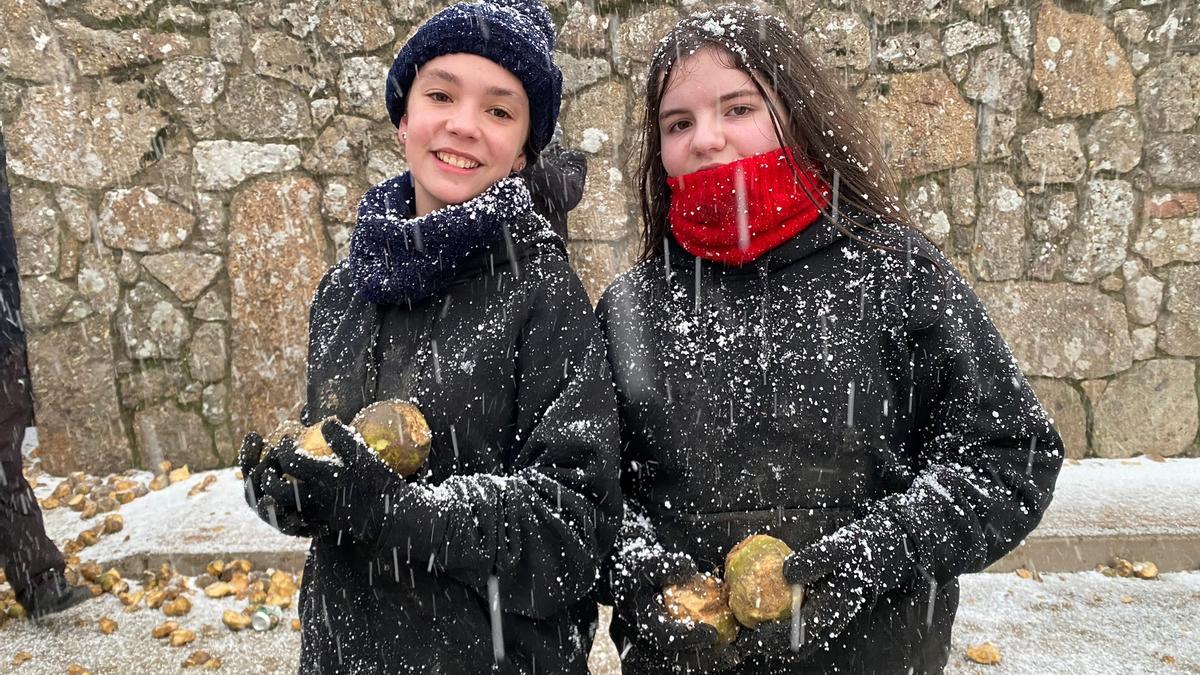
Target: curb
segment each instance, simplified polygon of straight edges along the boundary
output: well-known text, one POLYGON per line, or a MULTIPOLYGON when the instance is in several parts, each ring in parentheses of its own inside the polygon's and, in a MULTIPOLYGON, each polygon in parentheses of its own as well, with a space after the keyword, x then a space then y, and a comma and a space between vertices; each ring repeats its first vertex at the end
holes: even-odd
POLYGON ((1098 565, 1107 564, 1115 555, 1131 561, 1153 561, 1161 572, 1193 571, 1200 569, 1200 535, 1104 535, 1090 537, 1032 536, 1016 549, 986 569, 987 572, 1010 572, 1020 568, 1045 572, 1077 572, 1094 570, 1098 565))
MULTIPOLYGON (((1161 572, 1200 571, 1200 536, 1190 535, 1166 536, 1132 535, 1110 535, 1085 537, 1039 536, 1034 533, 1017 548, 983 571, 991 573, 1009 573, 1021 568, 1046 573, 1063 573, 1089 571, 1117 556, 1132 561, 1153 561, 1161 572)), ((118 558, 98 561, 103 568, 115 567, 125 576, 135 576, 146 570, 157 570, 162 563, 168 563, 184 575, 197 575, 203 573, 208 562, 217 557, 228 560, 246 558, 258 569, 273 568, 295 573, 303 570, 308 551, 257 549, 253 550, 227 550, 220 553, 143 552, 118 558)))

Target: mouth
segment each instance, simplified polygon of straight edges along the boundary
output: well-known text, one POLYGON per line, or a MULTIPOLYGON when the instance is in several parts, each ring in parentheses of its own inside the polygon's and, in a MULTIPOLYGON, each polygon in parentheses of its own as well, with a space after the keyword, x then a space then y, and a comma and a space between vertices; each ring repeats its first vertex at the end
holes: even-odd
POLYGON ((467 170, 478 168, 481 164, 480 162, 471 157, 458 154, 446 151, 435 151, 434 154, 438 160, 455 168, 467 170))

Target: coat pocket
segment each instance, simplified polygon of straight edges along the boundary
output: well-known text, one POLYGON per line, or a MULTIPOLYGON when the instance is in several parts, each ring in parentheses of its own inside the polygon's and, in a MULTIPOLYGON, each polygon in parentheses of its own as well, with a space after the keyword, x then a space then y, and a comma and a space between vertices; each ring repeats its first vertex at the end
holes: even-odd
POLYGON ((683 550, 693 557, 702 571, 723 570, 726 554, 743 539, 754 534, 765 534, 781 539, 795 551, 853 521, 856 516, 852 508, 816 508, 812 509, 783 509, 693 514, 689 513, 673 513, 656 518, 660 542, 669 550, 683 550))

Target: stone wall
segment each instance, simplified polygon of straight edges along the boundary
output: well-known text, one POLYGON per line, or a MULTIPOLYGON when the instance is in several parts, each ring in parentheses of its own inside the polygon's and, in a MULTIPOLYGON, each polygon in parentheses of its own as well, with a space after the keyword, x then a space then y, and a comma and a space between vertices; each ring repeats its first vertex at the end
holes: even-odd
MULTIPOLYGON (((431 0, 0 0, 0 117, 6 129, 42 454, 49 469, 105 471, 169 459, 199 468, 231 463, 244 430, 268 430, 302 398, 307 302, 323 270, 344 251, 357 200, 367 186, 405 169, 381 100, 386 67, 411 30, 439 6, 431 0)), ((972 281, 1059 425, 1072 455, 1197 454, 1197 363, 1200 357, 1200 21, 1195 4, 1119 0, 1020 4, 1007 0, 785 0, 777 7, 867 107, 880 127, 889 159, 904 178, 904 199, 921 224, 972 281)), ((561 28, 558 59, 567 77, 562 120, 568 144, 590 153, 588 193, 570 222, 571 257, 594 297, 636 255, 638 218, 627 159, 635 143, 643 75, 650 50, 681 14, 705 3, 556 2, 550 3, 561 28)))

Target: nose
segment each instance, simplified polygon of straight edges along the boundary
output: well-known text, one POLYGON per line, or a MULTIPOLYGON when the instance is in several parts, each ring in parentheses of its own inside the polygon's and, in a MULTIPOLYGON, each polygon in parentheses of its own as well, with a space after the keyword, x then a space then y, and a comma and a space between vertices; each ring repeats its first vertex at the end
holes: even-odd
POLYGON ((719 118, 713 119, 699 119, 694 122, 694 129, 691 139, 691 151, 696 155, 707 156, 722 150, 726 143, 726 139, 719 118))
POLYGON ((451 134, 459 137, 473 139, 478 137, 479 133, 479 122, 475 114, 463 108, 459 108, 451 113, 446 120, 446 130, 451 134))

